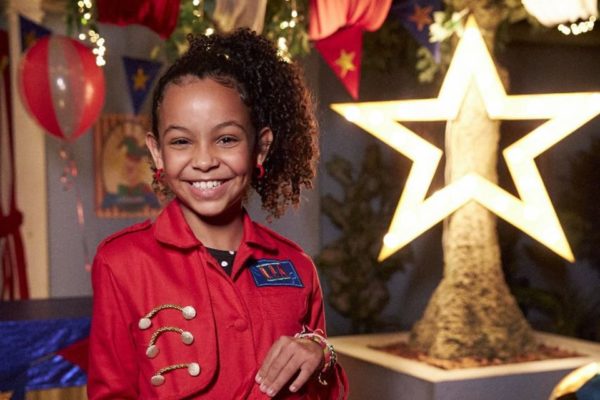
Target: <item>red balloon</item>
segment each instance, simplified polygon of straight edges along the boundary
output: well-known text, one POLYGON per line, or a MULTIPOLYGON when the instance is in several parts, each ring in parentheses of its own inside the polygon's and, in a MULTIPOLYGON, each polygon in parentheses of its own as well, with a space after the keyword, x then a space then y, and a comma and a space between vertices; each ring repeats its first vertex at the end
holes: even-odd
POLYGON ((21 98, 31 116, 51 134, 63 140, 73 141, 83 134, 95 121, 101 113, 105 96, 105 84, 103 70, 96 65, 95 57, 91 50, 79 42, 68 37, 57 35, 51 35, 38 40, 24 55, 21 61, 18 76, 21 98))

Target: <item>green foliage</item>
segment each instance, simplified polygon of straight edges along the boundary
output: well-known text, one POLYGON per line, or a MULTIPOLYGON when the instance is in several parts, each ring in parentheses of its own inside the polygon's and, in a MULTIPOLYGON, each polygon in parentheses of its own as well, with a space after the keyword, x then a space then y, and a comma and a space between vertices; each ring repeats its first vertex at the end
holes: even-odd
MULTIPOLYGON (((434 21, 430 26, 430 41, 439 44, 439 56, 437 61, 426 47, 420 47, 417 51, 417 61, 415 65, 420 83, 428 83, 438 79, 445 74, 450 63, 456 37, 460 37, 468 14, 463 0, 452 1, 447 0, 445 10, 434 13, 434 21)), ((525 10, 520 0, 488 0, 479 2, 478 7, 497 10, 496 17, 500 19, 499 29, 505 31, 508 25, 532 18, 525 10)), ((497 40, 499 47, 504 46, 505 35, 498 35, 497 40)))
MULTIPOLYGON (((600 342, 600 294, 594 290, 583 291, 569 280, 567 273, 568 265, 559 257, 535 242, 528 242, 518 250, 517 243, 519 235, 513 229, 500 232, 507 279, 513 293, 526 314, 535 310, 547 320, 546 325, 539 328, 557 333, 600 342), (536 268, 549 286, 545 289, 533 287, 529 281, 516 278, 514 261, 518 259, 526 260, 530 267, 536 268)), ((563 190, 556 202, 558 214, 577 260, 584 261, 600 275, 600 210, 597 200, 600 196, 600 157, 600 138, 594 137, 589 146, 571 158, 561 186, 563 190)))
POLYGON ((96 21, 96 16, 93 14, 89 20, 82 17, 79 12, 80 8, 78 4, 79 0, 71 0, 65 3, 66 13, 66 25, 67 27, 66 32, 68 36, 74 36, 81 32, 85 32, 88 30, 92 30, 98 33, 98 29, 96 21))
POLYGON ((287 52, 286 56, 289 58, 299 58, 307 55, 310 51, 307 29, 308 7, 308 0, 283 0, 277 1, 269 0, 267 4, 266 14, 265 18, 264 35, 277 44, 281 37, 286 40, 287 52), (285 23, 294 20, 293 27, 285 23), (292 14, 295 7, 297 14, 296 18, 292 14), (281 28, 284 23, 285 28, 281 28))
MULTIPOLYGON (((390 15, 376 32, 365 32, 364 38, 362 67, 364 71, 394 71, 408 62, 414 65, 420 82, 428 83, 439 79, 445 72, 450 61, 453 48, 449 39, 461 29, 463 19, 459 11, 465 7, 465 0, 446 0, 445 10, 434 14, 435 22, 431 25, 432 30, 447 33, 442 37, 433 37, 432 40, 440 43, 440 57, 436 61, 426 48, 419 45, 401 25, 397 17, 390 15)), ((303 57, 311 51, 307 32, 308 0, 269 0, 267 4, 263 34, 278 44, 284 39, 286 49, 282 55, 289 59, 303 57), (292 13, 297 10, 297 15, 292 13)), ((152 51, 151 58, 158 58, 162 56, 171 62, 187 50, 187 34, 204 34, 208 31, 219 32, 218 23, 212 17, 215 7, 215 0, 201 0, 195 6, 192 0, 180 0, 180 12, 176 28, 170 37, 152 51)), ((504 22, 503 26, 527 19, 535 25, 535 20, 527 14, 520 0, 487 0, 476 4, 480 7, 498 8, 504 22)), ((66 0, 67 21, 70 33, 90 28, 97 30, 95 14, 88 23, 81 19, 78 12, 77 0, 66 0)))
MULTIPOLYGON (((277 43, 281 37, 286 40, 287 51, 282 55, 287 58, 295 58, 305 56, 310 50, 308 38, 306 17, 308 13, 307 0, 269 0, 267 4, 263 34, 277 43), (292 24, 288 24, 283 27, 281 22, 295 20, 292 24), (294 17, 292 13, 295 8, 298 14, 294 17)), ((215 0, 201 0, 195 6, 193 0, 181 0, 179 16, 176 27, 171 36, 151 51, 150 57, 155 59, 163 56, 171 63, 188 49, 187 37, 190 34, 205 34, 209 32, 219 32, 219 25, 212 17, 215 7, 215 0)), ((84 21, 79 14, 78 0, 67 0, 65 3, 67 18, 68 31, 71 35, 74 29, 78 32, 91 27, 97 31, 96 24, 97 15, 93 15, 89 22, 84 21)))
POLYGON ((401 25, 397 18, 389 15, 384 24, 376 31, 372 32, 366 31, 363 36, 363 46, 362 69, 366 71, 374 71, 383 72, 396 70, 406 63, 406 58, 414 58, 414 50, 417 46, 417 44, 407 31, 401 25))
POLYGON ((204 34, 209 30, 217 30, 215 22, 211 17, 214 7, 214 1, 209 1, 205 0, 201 2, 201 8, 194 5, 192 0, 181 0, 179 17, 177 23, 176 28, 168 39, 164 41, 162 46, 155 48, 151 57, 156 58, 158 54, 162 49, 167 60, 171 63, 188 49, 187 35, 191 34, 204 34))
POLYGON ((408 254, 408 250, 403 250, 382 262, 376 261, 382 239, 387 230, 399 198, 399 190, 402 180, 402 169, 399 165, 399 161, 385 162, 378 145, 372 144, 366 148, 360 171, 355 173, 350 162, 340 157, 334 157, 326 166, 327 171, 340 185, 344 192, 343 198, 337 199, 330 195, 325 195, 321 201, 322 211, 341 232, 341 236, 323 249, 316 259, 319 269, 323 271, 331 289, 327 299, 335 310, 351 320, 353 333, 369 332, 385 324, 378 317, 388 303, 390 297, 386 283, 394 273, 401 270, 408 254))
POLYGON ((564 289, 564 294, 556 291, 526 286, 514 286, 510 289, 527 316, 534 309, 549 318, 550 323, 542 328, 558 334, 595 341, 600 341, 600 298, 592 299, 582 298, 581 293, 575 288, 568 286, 564 289))
POLYGON ((526 241, 518 247, 518 243, 523 234, 510 228, 505 231, 500 230, 503 264, 506 279, 513 295, 531 324, 536 329, 589 340, 600 341, 600 297, 597 291, 584 291, 569 279, 567 266, 564 260, 536 242, 526 241), (517 260, 527 262, 527 268, 534 268, 547 284, 546 288, 534 287, 527 278, 517 277, 517 260))
POLYGON ((577 259, 586 259, 600 272, 600 213, 600 207, 597 202, 600 197, 600 138, 595 136, 586 150, 580 151, 570 161, 570 168, 564 178, 563 186, 564 190, 560 198, 558 211, 560 218, 563 223, 577 259))
MULTIPOLYGON (((287 51, 282 55, 287 58, 293 58, 305 56, 309 51, 308 36, 306 26, 307 0, 271 0, 267 4, 263 34, 276 43, 283 37, 286 41, 287 51), (282 27, 282 22, 288 22, 294 20, 293 24, 287 24, 282 27), (295 18, 292 13, 295 8, 298 14, 295 18)), ((170 37, 164 42, 164 51, 167 58, 171 62, 186 51, 188 46, 186 38, 188 34, 204 34, 209 30, 219 33, 219 25, 212 17, 214 10, 214 0, 210 1, 205 0, 201 3, 202 11, 193 5, 192 0, 181 0, 180 13, 176 29, 170 37)))

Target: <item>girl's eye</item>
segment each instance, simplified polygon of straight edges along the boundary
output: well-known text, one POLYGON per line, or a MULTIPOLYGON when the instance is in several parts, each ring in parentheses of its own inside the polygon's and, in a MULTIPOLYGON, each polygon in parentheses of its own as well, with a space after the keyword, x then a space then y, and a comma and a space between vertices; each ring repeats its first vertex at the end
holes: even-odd
POLYGON ((191 142, 187 139, 183 138, 175 138, 170 141, 170 143, 171 145, 176 146, 183 146, 190 143, 191 142))
POLYGON ((238 142, 239 141, 238 138, 237 138, 233 136, 223 136, 218 139, 218 143, 225 146, 232 146, 238 142))

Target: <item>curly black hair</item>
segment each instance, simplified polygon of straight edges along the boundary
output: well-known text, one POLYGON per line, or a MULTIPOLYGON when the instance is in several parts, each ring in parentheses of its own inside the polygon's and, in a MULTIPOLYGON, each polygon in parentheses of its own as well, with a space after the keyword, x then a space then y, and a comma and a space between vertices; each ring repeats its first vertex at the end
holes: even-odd
POLYGON ((152 115, 152 133, 158 139, 159 110, 165 91, 169 84, 181 84, 186 77, 210 78, 226 86, 236 88, 242 100, 249 108, 251 121, 257 133, 267 126, 273 131, 273 138, 267 158, 263 165, 265 172, 263 178, 253 175, 251 185, 260 196, 263 208, 273 217, 278 218, 283 214, 289 205, 298 206, 301 188, 312 188, 312 180, 315 175, 318 156, 318 129, 311 96, 302 78, 301 70, 297 65, 287 62, 281 58, 272 42, 248 29, 239 29, 230 34, 223 35, 215 34, 208 36, 188 36, 189 50, 176 61, 159 80, 153 94, 152 115))

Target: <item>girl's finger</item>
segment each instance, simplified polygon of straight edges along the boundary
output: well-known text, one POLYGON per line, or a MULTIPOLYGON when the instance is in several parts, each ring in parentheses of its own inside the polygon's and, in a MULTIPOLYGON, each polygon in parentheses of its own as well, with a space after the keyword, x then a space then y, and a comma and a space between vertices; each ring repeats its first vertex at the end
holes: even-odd
POLYGON ((290 392, 295 392, 301 388, 308 380, 313 374, 314 372, 314 367, 308 367, 302 366, 300 370, 300 372, 294 381, 290 384, 289 389, 290 392))
POLYGON ((270 370, 273 362, 279 355, 284 347, 285 337, 280 337, 271 347, 264 360, 255 378, 256 383, 261 384, 265 379, 267 377, 270 370))
POLYGON ((261 390, 271 397, 275 396, 292 377, 297 373, 300 368, 300 360, 292 354, 284 364, 279 364, 278 361, 283 362, 283 357, 281 357, 271 365, 273 366, 271 371, 268 371, 273 375, 264 380, 264 387, 261 383, 261 390))

